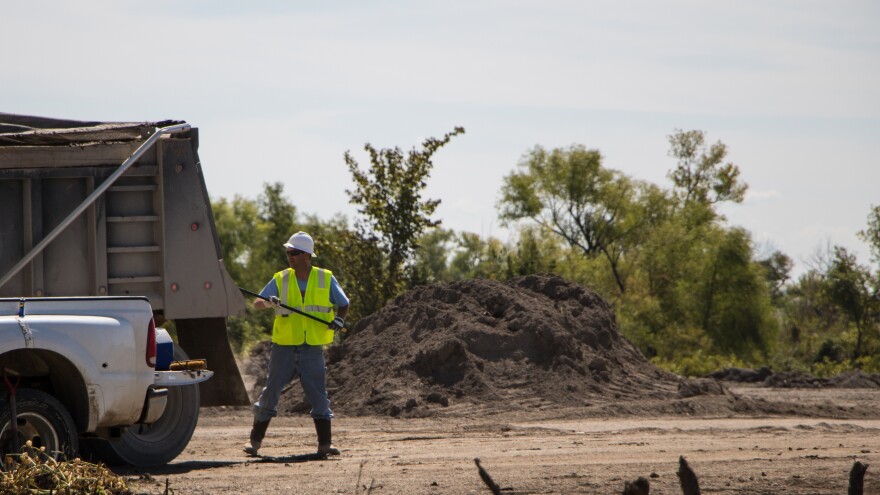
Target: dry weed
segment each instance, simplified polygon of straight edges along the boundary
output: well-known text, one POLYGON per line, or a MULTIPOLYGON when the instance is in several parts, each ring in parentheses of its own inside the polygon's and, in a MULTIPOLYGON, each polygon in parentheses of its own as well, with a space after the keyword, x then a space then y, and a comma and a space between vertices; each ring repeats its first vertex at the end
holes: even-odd
POLYGON ((132 495, 124 480, 113 473, 104 464, 93 464, 77 458, 71 461, 57 461, 47 454, 44 447, 35 450, 29 440, 21 454, 7 454, 0 477, 0 493, 11 495, 78 495, 82 494, 113 495, 132 495))

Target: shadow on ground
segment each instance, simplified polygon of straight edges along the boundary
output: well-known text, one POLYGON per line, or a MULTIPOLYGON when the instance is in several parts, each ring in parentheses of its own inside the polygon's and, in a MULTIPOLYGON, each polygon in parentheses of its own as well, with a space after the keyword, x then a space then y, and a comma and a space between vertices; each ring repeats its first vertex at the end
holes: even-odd
POLYGON ((144 468, 126 467, 115 468, 114 472, 121 475, 142 475, 147 474, 153 476, 187 473, 193 471, 226 467, 251 463, 300 463, 314 461, 332 461, 337 459, 329 458, 326 454, 308 453, 306 454, 293 454, 281 456, 254 456, 238 461, 187 461, 160 466, 144 468))

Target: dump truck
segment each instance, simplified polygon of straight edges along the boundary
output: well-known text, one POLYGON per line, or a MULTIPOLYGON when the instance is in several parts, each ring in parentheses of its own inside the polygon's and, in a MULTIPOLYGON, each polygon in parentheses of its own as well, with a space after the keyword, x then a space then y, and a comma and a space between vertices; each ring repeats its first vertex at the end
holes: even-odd
POLYGON ((202 406, 247 405, 249 400, 229 342, 226 327, 227 317, 243 314, 246 303, 224 265, 199 155, 199 130, 182 120, 154 122, 116 122, 82 121, 0 113, 0 297, 146 296, 157 322, 173 321, 179 347, 188 354, 205 358, 216 375, 199 385, 202 406))

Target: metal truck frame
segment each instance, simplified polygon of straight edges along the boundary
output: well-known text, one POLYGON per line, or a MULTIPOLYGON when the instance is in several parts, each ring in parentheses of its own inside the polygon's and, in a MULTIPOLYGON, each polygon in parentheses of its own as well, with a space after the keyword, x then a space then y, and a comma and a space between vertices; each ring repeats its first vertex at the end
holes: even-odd
POLYGON ((243 313, 245 303, 223 262, 198 152, 198 130, 183 121, 145 122, 88 122, 0 113, 0 297, 105 296, 147 296, 157 321, 174 320, 180 346, 190 354, 206 358, 216 376, 200 385, 202 405, 245 405, 250 403, 226 334, 226 317, 243 313))

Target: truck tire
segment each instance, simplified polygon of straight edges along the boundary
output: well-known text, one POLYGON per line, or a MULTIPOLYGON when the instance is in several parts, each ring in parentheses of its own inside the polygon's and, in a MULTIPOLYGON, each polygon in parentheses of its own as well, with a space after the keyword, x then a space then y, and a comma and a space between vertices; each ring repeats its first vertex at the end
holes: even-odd
MULTIPOLYGON (((169 392, 165 410, 160 418, 151 425, 133 425, 125 430, 119 438, 110 440, 91 438, 82 440, 83 453, 84 457, 102 461, 109 465, 129 465, 137 467, 146 467, 166 464, 178 456, 188 444, 197 425, 200 405, 199 389, 197 384, 188 386, 168 387, 169 392)), ((174 351, 174 360, 188 360, 186 353, 175 344, 174 351)))
POLYGON ((34 448, 45 447, 45 453, 56 459, 65 460, 74 458, 78 451, 78 436, 74 421, 64 405, 52 396, 42 391, 31 389, 20 389, 16 395, 16 406, 18 433, 20 446, 11 447, 10 409, 7 399, 0 401, 0 448, 3 454, 20 452, 25 442, 31 441, 34 448))

